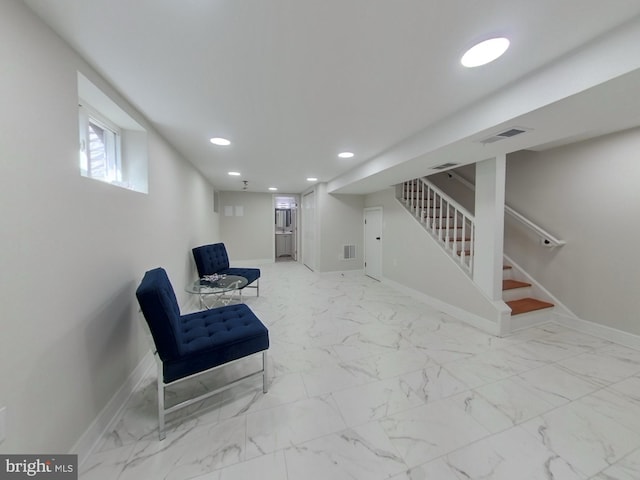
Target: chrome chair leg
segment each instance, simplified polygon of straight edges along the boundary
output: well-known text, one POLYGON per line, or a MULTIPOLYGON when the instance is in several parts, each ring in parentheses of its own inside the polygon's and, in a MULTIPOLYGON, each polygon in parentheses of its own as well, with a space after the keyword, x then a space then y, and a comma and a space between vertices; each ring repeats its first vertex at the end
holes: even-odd
POLYGON ((262 352, 263 364, 263 393, 267 393, 268 389, 267 376, 267 351, 262 352))
POLYGON ((165 396, 162 366, 160 362, 158 362, 158 375, 157 379, 158 397, 158 411, 159 439, 163 441, 166 437, 165 426, 165 396))

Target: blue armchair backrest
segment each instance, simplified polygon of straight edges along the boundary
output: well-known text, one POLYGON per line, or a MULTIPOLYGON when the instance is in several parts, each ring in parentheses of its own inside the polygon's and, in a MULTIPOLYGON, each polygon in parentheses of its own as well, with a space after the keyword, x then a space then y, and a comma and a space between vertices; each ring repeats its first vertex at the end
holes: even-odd
POLYGON ((136 291, 136 295, 143 314, 153 337, 159 355, 162 361, 179 357, 176 337, 175 327, 180 316, 179 306, 172 286, 165 270, 160 267, 146 272, 136 291))
POLYGON ((224 243, 216 243, 193 248, 192 251, 199 277, 206 275, 210 275, 225 270, 229 268, 229 258, 224 243))

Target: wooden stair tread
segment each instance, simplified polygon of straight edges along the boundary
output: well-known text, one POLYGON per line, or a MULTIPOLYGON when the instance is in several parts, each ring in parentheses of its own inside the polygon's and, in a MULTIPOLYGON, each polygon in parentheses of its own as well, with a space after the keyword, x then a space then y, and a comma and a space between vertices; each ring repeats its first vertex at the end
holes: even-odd
POLYGON ((511 315, 515 315, 530 312, 553 307, 553 304, 532 298, 524 298, 519 300, 509 301, 505 303, 512 309, 511 315))
POLYGON ((532 285, 529 283, 516 280, 506 279, 508 280, 503 280, 502 285, 502 289, 505 290, 509 290, 519 288, 529 287, 532 285))
POLYGON ((503 270, 508 270, 512 269, 512 266, 510 265, 503 265, 503 270))

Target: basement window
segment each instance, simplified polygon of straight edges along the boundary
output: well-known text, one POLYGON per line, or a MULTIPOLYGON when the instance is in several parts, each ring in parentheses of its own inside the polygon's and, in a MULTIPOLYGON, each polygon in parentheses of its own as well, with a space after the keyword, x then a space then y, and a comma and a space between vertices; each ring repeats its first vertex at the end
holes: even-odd
POLYGON ((79 122, 80 172, 82 176, 108 183, 112 185, 144 193, 148 193, 147 156, 147 137, 146 130, 112 100, 85 77, 78 72, 79 122))
POLYGON ((80 145, 80 163, 81 175, 109 183, 122 184, 121 151, 121 134, 119 128, 96 113, 92 112, 85 102, 79 105, 80 111, 81 138, 80 145))

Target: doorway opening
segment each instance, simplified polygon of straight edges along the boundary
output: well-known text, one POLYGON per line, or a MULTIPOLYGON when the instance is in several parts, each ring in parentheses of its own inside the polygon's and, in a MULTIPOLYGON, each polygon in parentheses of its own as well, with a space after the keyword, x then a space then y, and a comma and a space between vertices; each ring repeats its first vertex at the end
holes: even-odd
POLYGON ((276 262, 297 261, 297 243, 298 201, 297 196, 274 196, 275 216, 275 243, 274 241, 275 248, 274 257, 276 262))

